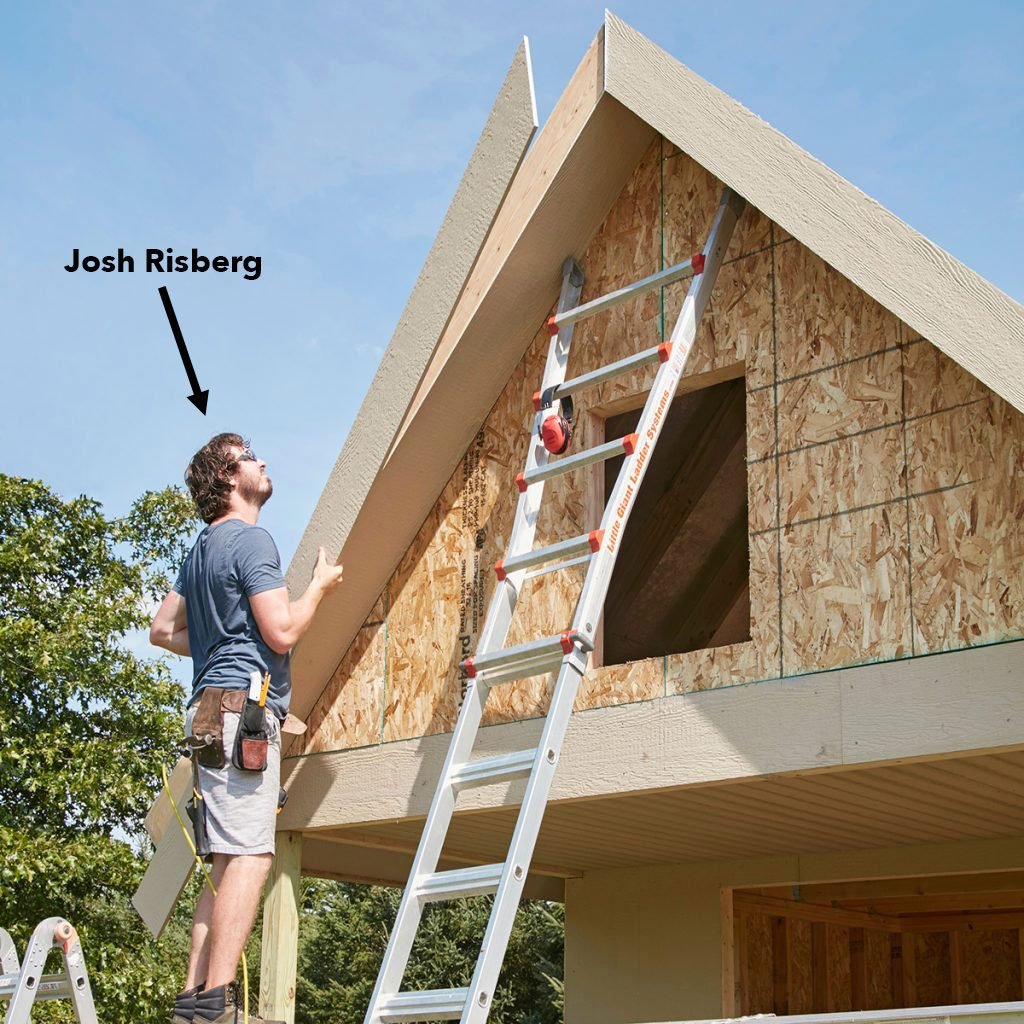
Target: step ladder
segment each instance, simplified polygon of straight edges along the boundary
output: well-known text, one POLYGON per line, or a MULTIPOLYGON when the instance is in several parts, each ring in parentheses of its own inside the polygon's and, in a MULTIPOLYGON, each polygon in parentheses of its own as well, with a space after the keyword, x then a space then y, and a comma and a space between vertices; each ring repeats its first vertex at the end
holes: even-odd
POLYGON ((499 582, 487 612, 476 654, 461 663, 467 678, 467 689, 365 1019, 365 1024, 453 1019, 469 1024, 483 1024, 487 1019, 579 683, 585 671, 624 529, 685 365, 720 266, 744 202, 727 188, 716 212, 705 248, 691 259, 580 306, 583 272, 571 257, 566 261, 557 312, 547 321, 552 338, 541 388, 534 397, 537 417, 525 469, 517 478, 519 498, 507 555, 495 567, 499 582), (565 378, 574 323, 686 276, 693 278, 670 341, 569 380, 565 378), (423 991, 399 991, 425 903, 482 894, 496 895, 473 977, 468 987, 423 991), (580 391, 644 365, 661 363, 634 434, 552 461, 537 436, 544 418, 561 413, 561 401, 580 391), (463 789, 529 776, 514 833, 505 862, 446 871, 436 871, 458 795, 463 789), (625 458, 597 530, 538 549, 533 547, 544 482, 551 477, 624 454, 625 458), (538 747, 514 753, 474 759, 470 758, 489 690, 497 685, 556 670, 558 674, 538 747), (559 635, 509 647, 504 646, 526 570, 543 565, 542 573, 585 561, 589 564, 571 628, 559 635))
POLYGON ((30 1024, 33 1003, 61 998, 70 1000, 79 1024, 98 1024, 93 998, 79 938, 75 929, 64 918, 52 917, 41 922, 34 931, 28 945, 23 966, 19 962, 14 944, 7 930, 0 929, 0 999, 9 1001, 3 1024, 30 1024), (43 974, 48 956, 55 947, 61 950, 64 971, 54 974, 43 974))

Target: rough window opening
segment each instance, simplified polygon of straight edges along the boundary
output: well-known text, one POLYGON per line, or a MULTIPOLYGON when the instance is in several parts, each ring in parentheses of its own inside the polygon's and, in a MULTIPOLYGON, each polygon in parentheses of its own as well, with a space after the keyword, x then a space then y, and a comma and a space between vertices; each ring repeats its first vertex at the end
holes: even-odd
MULTIPOLYGON (((746 463, 745 385, 742 377, 678 397, 673 403, 623 537, 604 611, 604 664, 616 664, 750 640, 749 562, 746 463)), ((605 420, 605 438, 618 438, 635 430, 642 409, 637 409, 605 420)), ((611 492, 623 461, 619 458, 605 463, 605 495, 611 492)))

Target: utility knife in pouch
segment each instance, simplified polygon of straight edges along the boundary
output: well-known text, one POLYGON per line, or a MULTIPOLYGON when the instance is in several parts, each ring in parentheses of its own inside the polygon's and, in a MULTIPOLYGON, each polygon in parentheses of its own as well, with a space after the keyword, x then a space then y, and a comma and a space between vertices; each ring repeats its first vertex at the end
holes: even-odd
POLYGON ((217 769, 224 768, 226 761, 223 736, 223 714, 221 705, 223 692, 220 688, 208 687, 201 692, 191 727, 193 741, 204 741, 202 745, 197 747, 196 758, 202 766, 217 769))

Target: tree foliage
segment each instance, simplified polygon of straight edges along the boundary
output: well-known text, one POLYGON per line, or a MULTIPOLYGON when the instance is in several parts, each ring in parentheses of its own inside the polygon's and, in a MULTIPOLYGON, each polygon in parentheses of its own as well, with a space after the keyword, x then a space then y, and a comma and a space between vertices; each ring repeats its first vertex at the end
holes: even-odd
MULTIPOLYGON (((305 882, 304 903, 300 934, 296 1024, 358 1024, 364 1018, 401 895, 398 890, 373 886, 324 882, 305 882)), ((492 1024, 558 1024, 562 1018, 563 911, 559 905, 525 901, 520 908, 489 1017, 492 1024)), ((403 990, 436 989, 469 985, 493 900, 489 896, 427 906, 403 983, 403 990)))
POLYGON ((142 874, 143 817, 152 801, 160 763, 170 762, 179 733, 184 695, 162 660, 139 658, 130 647, 132 635, 148 626, 149 608, 182 558, 195 523, 189 498, 175 487, 142 496, 124 519, 107 518, 98 503, 84 496, 67 502, 40 482, 0 474, 0 924, 10 931, 21 949, 37 922, 54 914, 68 918, 81 932, 101 1018, 110 1022, 148 1021, 146 997, 156 988, 172 995, 177 978, 162 980, 153 968, 175 943, 150 944, 129 900, 142 874))
MULTIPOLYGON (((142 495, 123 519, 107 518, 98 503, 84 496, 67 502, 40 482, 0 474, 0 926, 11 932, 21 953, 37 922, 59 914, 79 928, 99 1015, 104 1024, 163 1024, 180 985, 188 952, 189 916, 200 885, 195 877, 159 942, 153 942, 129 901, 145 870, 144 816, 152 801, 161 763, 171 764, 180 735, 184 696, 164 660, 141 657, 131 647, 185 555, 195 523, 190 500, 176 487, 142 495)), ((396 889, 307 881, 300 933, 297 1023, 362 1022, 401 894, 396 889)), ((562 908, 532 902, 521 908, 489 1019, 495 1024, 554 1024, 561 1020, 562 908)), ((428 908, 405 981, 412 988, 436 988, 468 984, 491 903, 482 897, 428 908)), ((67 1003, 49 1002, 34 1011, 33 1020, 67 1023, 74 1017, 67 1003)), ((251 1004, 259 987, 259 923, 248 945, 251 1004)))

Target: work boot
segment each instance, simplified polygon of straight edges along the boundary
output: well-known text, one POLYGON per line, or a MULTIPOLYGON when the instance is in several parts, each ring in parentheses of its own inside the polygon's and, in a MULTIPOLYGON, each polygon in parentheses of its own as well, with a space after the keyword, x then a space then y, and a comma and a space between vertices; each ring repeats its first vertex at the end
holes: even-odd
POLYGON ((175 999, 172 1020, 172 1024, 192 1024, 195 1012, 197 998, 202 986, 198 986, 180 992, 175 999))
MULTIPOLYGON (((238 984, 232 983, 203 991, 197 995, 195 1013, 191 1024, 244 1024, 245 1016, 238 984)), ((248 1016, 248 1024, 286 1024, 279 1020, 267 1020, 251 1012, 248 1016)))

